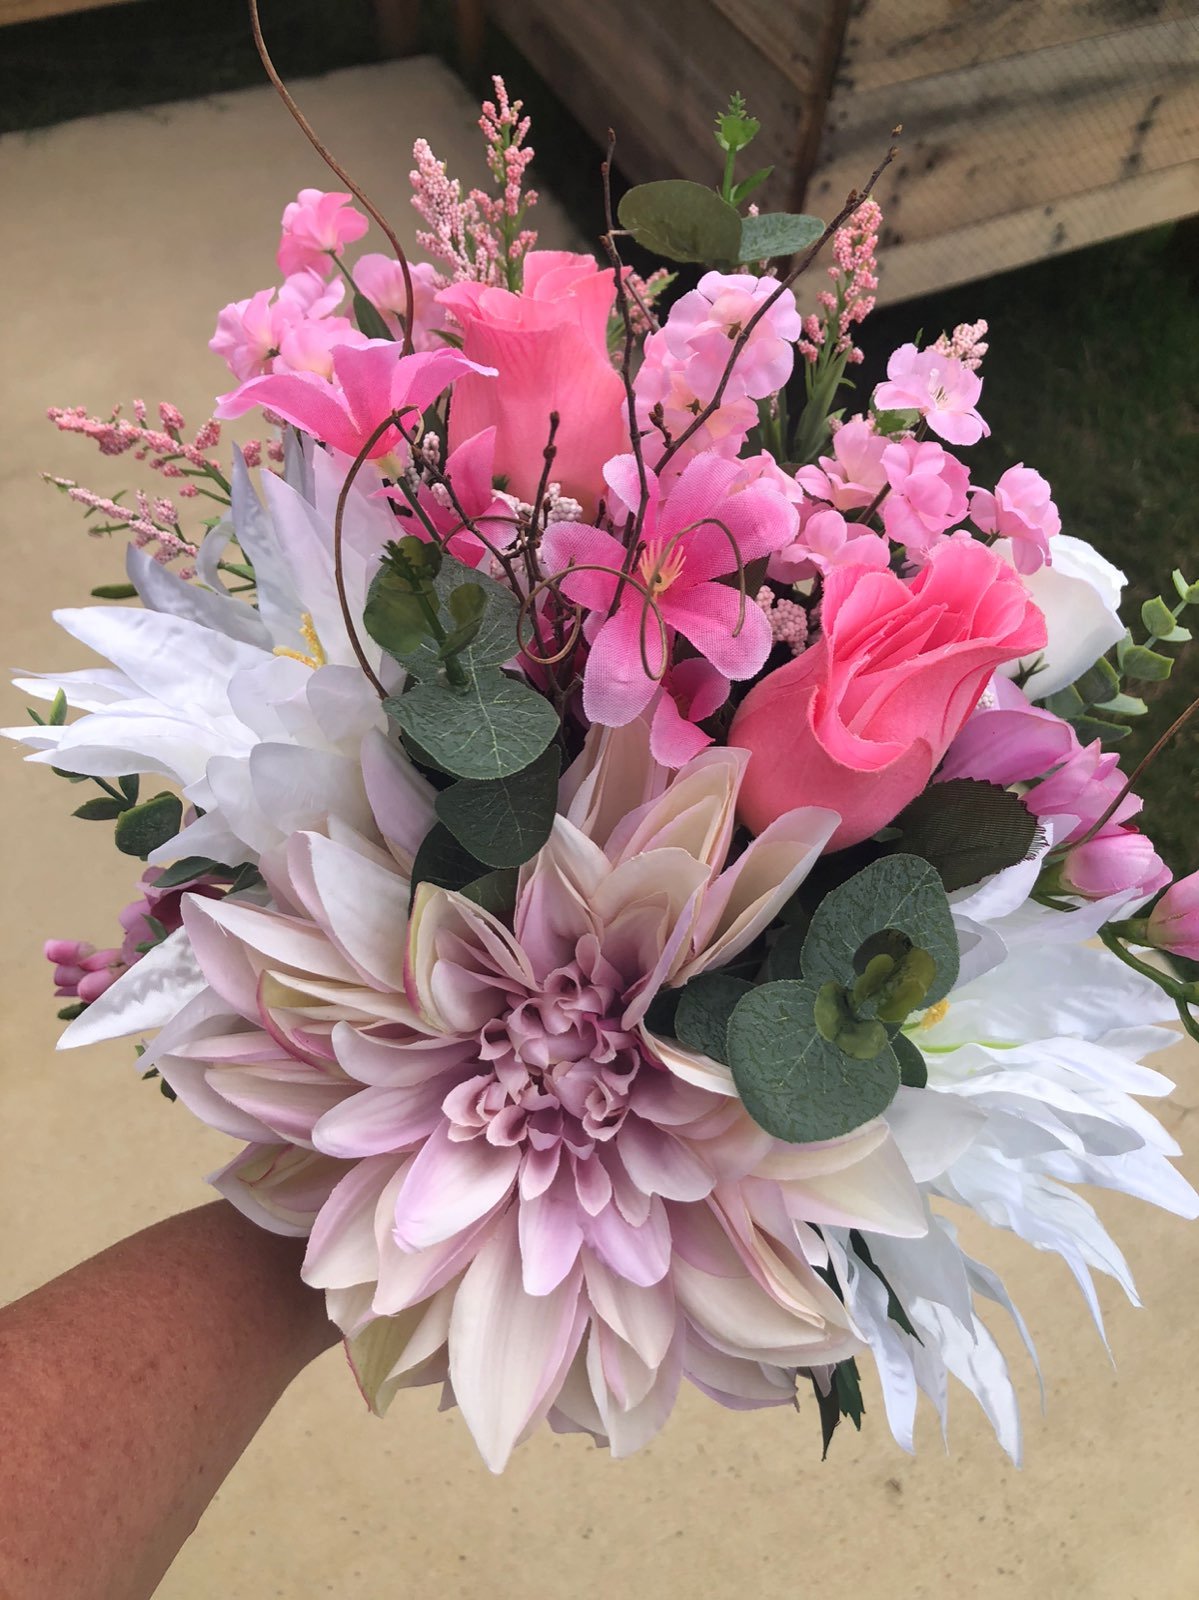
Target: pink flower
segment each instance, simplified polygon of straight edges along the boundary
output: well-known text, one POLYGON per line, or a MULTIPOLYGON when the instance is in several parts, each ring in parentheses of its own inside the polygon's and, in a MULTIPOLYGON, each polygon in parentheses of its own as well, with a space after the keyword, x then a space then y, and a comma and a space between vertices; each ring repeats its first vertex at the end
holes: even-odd
MULTIPOLYGON (((394 410, 407 411, 414 426, 420 414, 451 384, 466 374, 483 379, 494 378, 494 369, 483 368, 452 348, 402 357, 399 345, 390 340, 373 340, 356 347, 346 343, 333 348, 331 358, 333 383, 311 372, 281 373, 254 378, 218 400, 217 415, 223 418, 239 417, 256 405, 267 407, 319 440, 349 456, 356 456, 379 424, 394 410)), ((406 448, 400 434, 392 427, 376 440, 369 453, 371 460, 406 448)))
MULTIPOLYGON (((588 721, 618 727, 631 721, 648 705, 670 662, 670 630, 679 630, 724 678, 745 679, 761 669, 771 649, 770 627, 760 608, 731 585, 717 581, 749 562, 791 541, 796 523, 795 508, 764 479, 738 490, 739 465, 708 453, 689 462, 668 492, 661 489, 655 475, 647 469, 649 494, 641 532, 642 550, 630 573, 635 582, 619 584, 627 550, 612 534, 584 524, 559 524, 548 531, 541 544, 542 566, 547 573, 566 573, 572 566, 584 569, 562 578, 562 593, 591 611, 586 630, 591 646, 584 677, 583 704, 588 721)), ((634 457, 626 455, 609 462, 604 474, 616 500, 632 515, 639 504, 639 486, 634 457)))
POLYGON ((989 685, 989 696, 995 704, 978 706, 954 739, 937 774, 938 781, 959 778, 969 778, 1005 786, 1041 778, 1080 752, 1081 746, 1071 725, 1045 708, 1033 706, 1015 684, 997 675, 989 685))
POLYGON ((1147 924, 1146 939, 1149 944, 1190 960, 1199 961, 1199 873, 1194 873, 1171 885, 1150 912, 1147 924))
POLYGON ((877 433, 868 421, 858 418, 846 423, 834 433, 832 440, 833 456, 820 456, 818 465, 801 466, 796 474, 796 480, 806 492, 816 500, 826 501, 839 511, 844 512, 870 505, 888 482, 883 455, 889 444, 887 437, 877 433))
MULTIPOLYGON (((745 325, 779 289, 778 279, 741 274, 726 275, 713 271, 702 276, 697 288, 682 296, 671 308, 662 330, 667 349, 683 366, 686 384, 697 394, 712 395, 728 363, 732 347, 745 325)), ((784 290, 755 327, 734 368, 725 393, 763 399, 783 388, 792 373, 795 341, 802 333, 802 323, 792 292, 784 290)))
POLYGON ((188 903, 186 925, 210 988, 161 1035, 151 1057, 182 1100, 212 1124, 251 1142, 215 1182, 233 1203, 276 1230, 309 1235, 303 1277, 324 1291, 367 1399, 381 1412, 401 1386, 436 1383, 460 1410, 493 1471, 539 1424, 588 1432, 628 1455, 666 1422, 683 1379, 736 1407, 793 1403, 795 1367, 825 1366, 861 1349, 844 1306, 816 1270, 828 1257, 812 1225, 918 1238, 928 1231, 922 1196, 882 1119, 819 1147, 782 1144, 749 1121, 726 1068, 649 1029, 646 1012, 660 989, 725 964, 752 942, 811 869, 834 822, 825 812, 794 810, 729 863, 743 755, 707 750, 671 779, 649 759, 644 723, 623 731, 595 730, 563 786, 567 806, 545 848, 522 871, 511 925, 443 888, 421 884, 409 914, 410 884, 397 866, 353 835, 294 834, 277 862, 277 885, 288 912, 226 901, 188 903))
MULTIPOLYGON (((637 424, 648 437, 647 448, 655 437, 662 448, 681 437, 713 398, 715 383, 700 383, 701 371, 686 360, 674 355, 668 347, 665 329, 659 329, 644 341, 642 362, 633 380, 637 424), (660 423, 655 420, 661 407, 660 423)), ((669 468, 675 476, 689 460, 702 453, 714 452, 729 459, 737 456, 758 419, 756 402, 734 388, 673 457, 669 468)))
POLYGON ((889 566, 890 551, 887 540, 869 530, 857 531, 862 524, 848 523, 839 511, 814 506, 810 501, 802 513, 799 531, 794 541, 771 556, 768 568, 769 576, 777 582, 795 583, 820 575, 826 575, 837 567, 851 566, 860 569, 883 570, 889 566))
POLYGON ((705 659, 693 657, 676 663, 667 670, 651 722, 650 751, 655 761, 668 768, 679 768, 713 742, 712 737, 695 725, 714 714, 728 699, 730 681, 705 659))
POLYGON ((368 219, 352 207, 350 194, 306 188, 300 191, 297 200, 285 206, 282 219, 282 233, 277 254, 278 265, 285 275, 312 268, 326 278, 332 269, 332 257, 342 255, 345 245, 363 237, 368 230, 368 219))
MULTIPOLYGON (((464 441, 448 455, 444 471, 453 489, 453 498, 441 483, 422 483, 417 493, 422 510, 452 556, 475 568, 488 558, 487 545, 475 534, 465 529, 454 500, 490 545, 503 549, 511 542, 515 532, 515 516, 509 503, 499 497, 493 488, 495 429, 489 429, 464 441)), ((426 527, 412 515, 406 499, 398 488, 385 491, 401 509, 401 516, 410 516, 409 531, 421 539, 428 538, 426 527)))
POLYGON ((966 540, 946 542, 932 551, 927 564, 909 584, 890 573, 841 567, 827 577, 821 611, 822 637, 793 662, 769 674, 750 691, 733 722, 728 743, 752 752, 741 800, 742 820, 759 833, 794 803, 825 805, 842 815, 830 848, 839 849, 875 834, 926 786, 944 753, 969 716, 996 666, 1044 643, 1044 624, 1017 576, 981 544, 966 540))
POLYGON ((1069 850, 1061 863, 1060 880, 1065 888, 1087 899, 1102 899, 1119 894, 1150 895, 1169 883, 1170 875, 1147 836, 1132 828, 1106 828, 1094 838, 1069 850))
MULTIPOLYGON (((291 275, 280 288, 259 291, 249 299, 229 304, 220 312, 216 330, 208 347, 221 356, 237 378, 245 380, 269 371, 287 332, 312 320, 327 318, 343 299, 344 287, 340 282, 327 285, 319 273, 306 270, 291 275)), ((352 326, 347 319, 329 319, 345 330, 352 326)))
POLYGON ((959 445, 972 445, 991 431, 976 409, 983 381, 964 362, 932 347, 920 353, 915 344, 908 343, 893 352, 888 364, 888 379, 876 388, 873 399, 878 410, 914 410, 924 417, 932 431, 947 442, 959 445))
POLYGON ((887 445, 881 456, 890 491, 880 504, 887 537, 905 546, 910 554, 922 555, 967 513, 968 469, 935 442, 909 439, 887 445))
MULTIPOLYGON (((398 339, 402 334, 402 320, 406 310, 406 294, 402 270, 395 257, 375 253, 362 255, 354 264, 353 275, 356 286, 381 314, 398 339)), ((438 301, 438 293, 444 281, 430 262, 410 263, 413 292, 413 343, 415 351, 430 351, 444 349, 447 342, 438 335, 447 327, 447 311, 438 301)))
POLYGON ((1013 559, 1018 571, 1032 573, 1051 560, 1049 541, 1061 532, 1061 518, 1052 499, 1050 485, 1039 472, 1019 464, 1005 471, 992 494, 984 490, 974 490, 970 500, 970 513, 975 526, 984 533, 1011 539, 1013 559))
POLYGON ((323 320, 300 320, 283 330, 279 343, 278 354, 273 363, 273 371, 281 373, 311 373, 325 380, 332 380, 334 353, 338 347, 364 348, 369 342, 345 317, 329 317, 323 320))
POLYGON ((463 330, 463 352, 482 371, 493 369, 499 373, 498 384, 468 374, 456 387, 450 417, 450 447, 490 427, 496 428, 496 471, 506 479, 509 492, 531 503, 542 474, 552 412, 559 416, 552 476, 590 512, 602 491, 602 465, 628 442, 622 412, 623 386, 607 354, 606 331, 615 293, 612 269, 600 270, 591 257, 564 252, 532 251, 524 259, 524 289, 519 293, 475 282, 458 282, 439 292, 438 303, 450 310, 463 330))

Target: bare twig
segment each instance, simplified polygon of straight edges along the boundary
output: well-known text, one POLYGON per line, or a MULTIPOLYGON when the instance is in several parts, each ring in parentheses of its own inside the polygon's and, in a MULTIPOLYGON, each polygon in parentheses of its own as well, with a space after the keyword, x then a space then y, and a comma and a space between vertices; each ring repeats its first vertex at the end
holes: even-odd
POLYGON ((397 427, 404 412, 393 411, 379 423, 361 447, 342 484, 336 505, 333 529, 333 551, 335 584, 342 616, 350 644, 361 670, 374 687, 381 698, 386 698, 387 691, 370 665, 358 636, 355 620, 350 609, 345 585, 343 555, 343 526, 345 509, 353 483, 374 447, 390 427, 397 427))
POLYGON ((1165 748, 1199 710, 1199 697, 1196 697, 1166 730, 1139 763, 1123 787, 1096 822, 1089 828, 1082 838, 1064 847, 1066 849, 1073 849, 1092 840, 1112 818, 1123 803, 1133 791, 1136 784, 1165 748))
POLYGON ((319 138, 278 74, 265 43, 259 15, 258 0, 248 0, 254 42, 267 75, 289 112, 317 153, 355 197, 383 232, 392 248, 402 273, 405 296, 404 335, 401 349, 404 356, 413 353, 414 290, 407 256, 390 225, 362 189, 349 175, 319 138))
MULTIPOLYGON (((607 155, 601 167, 606 229, 602 242, 614 268, 616 304, 624 326, 624 337, 620 370, 626 397, 630 442, 637 469, 640 499, 630 536, 626 540, 627 549, 630 553, 636 548, 649 498, 649 487, 636 414, 636 400, 633 388, 631 370, 636 337, 631 314, 622 260, 613 238, 614 222, 611 187, 611 167, 616 141, 614 132, 609 130, 607 155)), ((630 554, 626 558, 625 571, 630 570, 632 558, 630 554)))

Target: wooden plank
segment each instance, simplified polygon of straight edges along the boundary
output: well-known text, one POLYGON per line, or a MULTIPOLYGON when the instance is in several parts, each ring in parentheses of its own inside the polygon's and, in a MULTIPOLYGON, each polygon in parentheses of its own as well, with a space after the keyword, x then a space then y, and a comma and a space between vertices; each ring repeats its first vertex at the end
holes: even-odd
POLYGON ((868 95, 837 88, 830 102, 819 159, 805 194, 806 207, 817 212, 832 210, 875 164, 896 121, 905 125, 900 158, 879 187, 886 218, 885 240, 898 245, 1113 184, 1199 156, 1199 23, 1177 19, 901 84, 868 95))
POLYGON ((855 0, 851 7, 837 77, 841 88, 863 93, 939 73, 957 70, 1010 56, 1125 31, 1132 26, 1199 18, 1199 0, 855 0))
POLYGON ((1047 257, 1199 212, 1199 159, 929 238, 885 249, 881 252, 879 303, 892 303, 1001 272, 1047 257))
POLYGON ((753 149, 757 165, 775 164, 776 175, 761 192, 764 207, 786 207, 792 200, 797 151, 805 132, 823 111, 823 96, 793 80, 708 0, 673 0, 670 6, 643 5, 636 0, 489 0, 489 13, 602 145, 611 126, 617 131, 617 164, 633 180, 678 176, 712 184, 719 174, 719 153, 712 138, 713 118, 736 88, 750 96, 763 129, 753 149))
POLYGON ((119 3, 119 0, 0 0, 0 25, 33 21, 64 14, 96 9, 109 4, 119 3))
MULTIPOLYGON (((712 6, 755 45, 762 57, 775 63, 802 88, 823 76, 829 65, 830 45, 835 42, 834 55, 839 56, 851 0, 725 0, 711 0, 712 6)), ((753 110, 754 86, 748 83, 741 86, 753 110)))

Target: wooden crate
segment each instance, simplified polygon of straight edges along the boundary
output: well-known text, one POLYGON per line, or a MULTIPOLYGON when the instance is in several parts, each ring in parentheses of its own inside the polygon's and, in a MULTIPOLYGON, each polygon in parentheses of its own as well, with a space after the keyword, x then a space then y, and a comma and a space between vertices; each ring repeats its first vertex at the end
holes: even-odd
POLYGON ((878 162, 896 122, 904 125, 900 156, 879 187, 885 218, 881 299, 898 300, 1199 211, 1199 0, 487 0, 492 16, 598 139, 616 127, 619 165, 634 180, 677 175, 711 183, 716 169, 710 122, 734 88, 744 93, 763 126, 754 164, 776 164, 763 206, 831 214, 878 162))

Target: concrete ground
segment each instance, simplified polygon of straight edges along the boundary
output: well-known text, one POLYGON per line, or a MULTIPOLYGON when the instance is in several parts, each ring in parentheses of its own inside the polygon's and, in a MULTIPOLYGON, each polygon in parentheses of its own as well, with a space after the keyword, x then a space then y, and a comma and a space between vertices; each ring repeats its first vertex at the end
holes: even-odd
MULTIPOLYGON (((1039 1600, 1188 1600, 1199 1588, 1194 1439, 1199 1431, 1199 1230, 1131 1202, 1099 1200, 1131 1259, 1147 1309, 1138 1312, 1100 1285, 1117 1372, 1109 1363, 1062 1265, 1000 1236, 971 1237, 973 1248, 1002 1272, 1036 1334, 1050 1394, 1046 1419, 1025 1372, 1026 1467, 1012 1469, 967 1395, 954 1397, 950 1454, 926 1419, 916 1461, 893 1445, 871 1388, 864 1434, 842 1430, 822 1467, 814 1414, 731 1415, 692 1395, 656 1444, 631 1462, 614 1463, 583 1440, 539 1436, 498 1480, 484 1470, 457 1415, 438 1414, 432 1390, 401 1396, 384 1423, 366 1415, 339 1353, 328 1353, 292 1387, 229 1479, 161 1587, 162 1600, 460 1597, 464 1600, 599 1600, 621 1591, 700 1600, 785 1600, 799 1593, 848 1600, 1037 1596, 1039 1600)), ((170 398, 198 423, 225 375, 205 346, 218 307, 272 281, 277 218, 285 200, 324 173, 267 90, 84 122, 0 140, 0 190, 5 198, 6 363, 2 407, 4 583, 0 596, 4 664, 32 669, 76 666, 81 655, 50 623, 52 605, 84 603, 91 585, 122 578, 119 545, 87 539, 80 518, 38 480, 44 468, 110 491, 132 482, 132 463, 103 461, 81 441, 57 438, 43 418, 46 405, 170 398)), ((0 1302, 16 1296, 127 1233, 208 1197, 201 1176, 226 1158, 227 1143, 138 1081, 127 1044, 56 1057, 54 1003, 39 944, 48 934, 110 941, 133 865, 71 816, 75 790, 3 753, 0 844, 6 913, 0 937, 0 1302)), ((420 133, 462 173, 478 170, 471 104, 441 65, 419 59, 338 74, 303 86, 302 102, 318 129, 393 219, 406 217, 407 152, 420 133)), ((1181 1082, 1164 1118, 1190 1148, 1183 1168, 1199 1179, 1199 1083, 1195 1054, 1178 1049, 1163 1063, 1181 1082)), ((565 224, 547 202, 540 216, 547 243, 565 242, 565 224)), ((2 722, 19 720, 22 705, 5 685, 2 722)))

